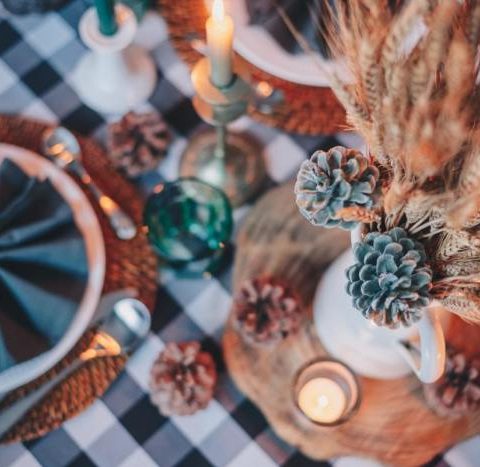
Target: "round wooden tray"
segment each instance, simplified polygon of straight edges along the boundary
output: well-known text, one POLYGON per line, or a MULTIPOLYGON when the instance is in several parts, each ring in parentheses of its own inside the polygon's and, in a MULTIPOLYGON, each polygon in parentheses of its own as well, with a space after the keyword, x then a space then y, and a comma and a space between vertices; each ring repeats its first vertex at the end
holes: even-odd
MULTIPOLYGON (((255 82, 265 81, 275 88, 284 92, 285 102, 273 115, 267 115, 250 108, 250 114, 260 122, 292 132, 311 135, 336 133, 346 125, 346 118, 344 109, 334 95, 330 88, 303 85, 284 80, 270 74, 256 67, 236 54, 236 59, 239 63, 239 70, 245 70, 247 75, 255 82)), ((192 48, 191 41, 198 38, 205 39, 205 22, 208 17, 204 0, 185 0, 181 1, 157 0, 159 11, 168 24, 170 37, 175 48, 181 57, 189 66, 193 66, 202 56, 192 48)))
MULTIPOLYGON (((457 420, 442 419, 429 410, 424 403, 421 384, 414 376, 396 380, 375 380, 361 377, 362 402, 360 409, 348 423, 334 428, 320 428, 312 424, 296 411, 292 398, 292 387, 296 372, 309 360, 326 354, 315 332, 312 321, 308 320, 298 335, 290 337, 274 348, 253 347, 246 344, 228 323, 223 339, 225 360, 229 371, 237 385, 260 409, 278 435, 313 459, 322 459, 350 455, 370 457, 393 465, 416 466, 423 464, 451 445, 480 432, 480 410, 457 420)), ((345 232, 312 227, 298 213, 294 203, 293 185, 289 184, 269 192, 253 209, 239 232, 234 273, 235 290, 243 280, 264 274, 276 276, 286 280, 299 291, 311 311, 312 298, 322 272, 335 257, 349 246, 349 235, 345 232)), ((478 352, 480 329, 453 318, 447 334, 449 342, 468 353, 478 352)))
MULTIPOLYGON (((121 372, 125 364, 125 358, 121 356, 92 360, 60 384, 4 436, 1 442, 15 442, 27 440, 41 436, 57 428, 66 420, 75 416, 102 395, 121 372)), ((150 247, 145 235, 141 232, 133 239, 128 241, 118 240, 92 194, 86 189, 85 191, 98 217, 105 243, 107 261, 103 293, 130 288, 137 290, 139 299, 144 302, 149 309, 153 311, 157 287, 157 259, 150 247)), ((142 222, 143 202, 131 184, 115 171, 102 148, 91 139, 79 136, 83 157, 83 161, 88 171, 102 189, 116 199, 119 203, 134 219, 139 226, 142 222)), ((0 141, 23 147, 35 152, 40 153, 42 133, 49 127, 45 123, 18 117, 0 115, 0 141)), ((85 333, 74 348, 57 364, 42 376, 8 394, 0 403, 0 408, 4 407, 23 396, 70 364, 90 343, 93 333, 92 329, 85 333)))

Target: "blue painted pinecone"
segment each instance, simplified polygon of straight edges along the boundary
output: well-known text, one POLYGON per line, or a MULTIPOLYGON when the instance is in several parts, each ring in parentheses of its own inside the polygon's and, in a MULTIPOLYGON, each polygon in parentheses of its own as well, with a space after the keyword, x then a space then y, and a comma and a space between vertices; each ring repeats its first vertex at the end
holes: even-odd
POLYGON ((353 207, 371 208, 374 202, 373 197, 379 176, 379 171, 362 153, 356 150, 337 146, 327 152, 318 151, 313 154, 310 159, 302 163, 295 186, 296 202, 302 215, 312 224, 327 227, 340 227, 347 230, 354 228, 358 222, 344 220, 338 214, 341 209, 353 207))
POLYGON ((429 290, 432 279, 432 272, 426 264, 426 255, 423 245, 409 237, 404 229, 397 227, 385 233, 374 232, 368 233, 362 241, 354 245, 354 253, 356 263, 346 270, 348 279, 347 292, 352 297, 355 308, 362 312, 363 316, 379 325, 395 328, 401 324, 407 326, 420 319, 423 307, 427 306, 430 302, 429 290))

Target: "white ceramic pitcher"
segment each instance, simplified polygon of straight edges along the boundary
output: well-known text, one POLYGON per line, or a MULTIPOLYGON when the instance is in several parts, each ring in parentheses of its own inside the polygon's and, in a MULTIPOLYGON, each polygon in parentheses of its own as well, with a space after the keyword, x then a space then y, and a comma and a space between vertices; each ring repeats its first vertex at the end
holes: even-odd
MULTIPOLYGON (((424 310, 422 319, 414 325, 393 330, 375 325, 363 317, 360 312, 353 308, 352 299, 345 291, 346 279, 345 270, 354 263, 353 251, 349 249, 333 263, 323 276, 319 284, 314 301, 314 320, 317 332, 326 350, 333 356, 343 361, 360 375, 380 379, 392 379, 405 376, 413 371, 423 383, 431 383, 440 377, 444 371, 445 357, 445 339, 440 321, 441 307, 435 303, 424 310)), ((356 242, 360 237, 360 230, 352 231, 352 242, 356 242)))

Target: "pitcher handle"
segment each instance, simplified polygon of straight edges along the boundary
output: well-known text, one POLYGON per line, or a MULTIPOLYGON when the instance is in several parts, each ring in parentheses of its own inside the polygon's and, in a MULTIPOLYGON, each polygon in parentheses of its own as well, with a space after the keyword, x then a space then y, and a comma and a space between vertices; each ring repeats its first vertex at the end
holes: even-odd
POLYGON ((424 383, 431 383, 437 380, 443 374, 445 365, 445 338, 438 314, 435 312, 435 308, 431 306, 425 309, 421 320, 417 323, 420 339, 420 349, 413 346, 409 341, 398 342, 398 350, 420 380, 424 383))

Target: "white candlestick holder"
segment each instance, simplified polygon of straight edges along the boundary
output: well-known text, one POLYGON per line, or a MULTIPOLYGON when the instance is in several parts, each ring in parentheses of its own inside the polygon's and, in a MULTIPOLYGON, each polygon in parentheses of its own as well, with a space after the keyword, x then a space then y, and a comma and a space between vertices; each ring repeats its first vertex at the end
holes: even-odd
POLYGON ((87 106, 101 113, 110 114, 123 114, 147 100, 155 88, 157 77, 155 66, 153 60, 145 50, 133 43, 137 30, 137 23, 133 10, 118 3, 115 8, 118 26, 118 30, 113 36, 106 36, 100 33, 97 14, 94 8, 88 9, 81 18, 79 26, 79 31, 81 39, 90 50, 80 61, 73 73, 72 85, 81 99, 87 106))

